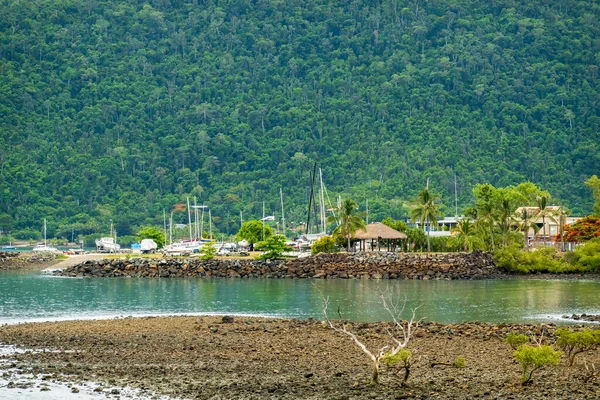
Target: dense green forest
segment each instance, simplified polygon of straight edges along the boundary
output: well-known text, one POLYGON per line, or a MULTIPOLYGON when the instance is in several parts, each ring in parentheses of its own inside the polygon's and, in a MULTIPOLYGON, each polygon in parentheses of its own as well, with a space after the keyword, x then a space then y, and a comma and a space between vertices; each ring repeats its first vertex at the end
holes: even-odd
MULTIPOLYGON (((592 196, 583 182, 600 171, 600 87, 598 83, 600 56, 600 2, 577 0, 339 0, 156 0, 123 2, 103 0, 0 0, 0 228, 7 230, 40 229, 43 218, 48 218, 48 236, 106 232, 112 218, 120 235, 129 235, 142 224, 162 224, 163 213, 192 195, 211 207, 215 229, 231 234, 238 230, 240 210, 245 220, 262 215, 262 201, 266 202, 267 214, 280 216, 279 189, 283 188, 288 223, 305 221, 313 164, 319 163, 330 197, 350 196, 363 208, 368 198, 371 219, 404 218, 408 212, 401 205, 425 186, 427 177, 446 205, 453 204, 455 175, 460 209, 473 203, 472 186, 487 182, 501 187, 529 180, 553 194, 554 202, 567 205, 576 215, 592 212, 592 196)), ((178 211, 174 218, 184 222, 186 214, 178 211)))

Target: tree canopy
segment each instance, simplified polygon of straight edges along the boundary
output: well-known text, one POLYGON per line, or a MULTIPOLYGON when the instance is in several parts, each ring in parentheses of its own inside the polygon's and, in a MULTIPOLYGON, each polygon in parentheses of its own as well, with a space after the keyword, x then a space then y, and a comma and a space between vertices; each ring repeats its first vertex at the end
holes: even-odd
MULTIPOLYGON (((444 199, 453 197, 456 175, 459 205, 472 204, 472 186, 485 182, 504 187, 528 180, 546 188, 578 215, 589 213, 593 205, 582 183, 600 169, 600 110, 598 76, 600 24, 600 3, 581 0, 558 2, 459 0, 400 2, 396 0, 335 2, 319 0, 274 2, 186 0, 157 1, 47 0, 2 2, 0 18, 0 215, 9 215, 0 222, 14 231, 38 230, 44 217, 48 218, 48 237, 107 232, 111 218, 119 235, 132 235, 141 226, 162 225, 163 217, 190 196, 211 207, 214 229, 234 235, 238 228, 240 211, 249 219, 260 217, 263 200, 269 210, 279 210, 279 188, 285 188, 287 224, 305 222, 310 168, 318 161, 329 193, 354 198, 361 207, 368 198, 370 219, 406 217, 401 204, 417 194, 427 176, 444 199)), ((186 213, 174 212, 175 223, 186 223, 186 213)))

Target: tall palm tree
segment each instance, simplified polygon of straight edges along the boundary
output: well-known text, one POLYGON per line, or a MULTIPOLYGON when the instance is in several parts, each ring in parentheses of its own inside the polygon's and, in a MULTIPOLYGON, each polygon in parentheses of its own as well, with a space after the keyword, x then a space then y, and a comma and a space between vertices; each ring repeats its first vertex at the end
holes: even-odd
POLYGON ((542 221, 543 233, 544 241, 546 241, 546 229, 545 220, 547 217, 551 223, 559 224, 554 217, 556 215, 556 211, 549 208, 549 204, 548 203, 550 198, 549 196, 541 195, 542 196, 537 196, 537 200, 538 212, 536 216, 537 218, 542 217, 542 221))
POLYGON ((539 228, 536 222, 537 218, 537 214, 532 214, 528 213, 526 207, 522 207, 522 211, 519 213, 515 212, 515 220, 517 224, 519 230, 524 233, 525 246, 527 250, 529 248, 528 233, 531 228, 534 232, 534 236, 539 232, 539 228))
POLYGON ((510 227, 512 222, 514 221, 511 202, 509 198, 506 194, 502 194, 499 211, 500 213, 500 220, 502 224, 502 245, 505 246, 507 245, 507 238, 510 227))
POLYGON ((456 227, 452 229, 452 235, 449 240, 449 244, 453 245, 461 245, 464 252, 472 251, 476 248, 480 248, 483 244, 482 240, 479 236, 474 223, 468 218, 462 218, 458 223, 456 227))
POLYGON ((334 230, 347 239, 347 251, 350 251, 351 238, 356 231, 365 227, 365 222, 362 217, 362 214, 355 211, 358 207, 357 203, 350 199, 345 199, 339 206, 337 212, 337 217, 331 215, 328 219, 328 222, 334 222, 338 223, 338 227, 334 230))
MULTIPOLYGON (((425 188, 418 193, 417 198, 411 201, 406 205, 409 210, 409 215, 411 218, 411 222, 419 221, 423 225, 424 229, 430 226, 437 226, 438 217, 442 215, 441 210, 443 206, 439 201, 440 199, 440 195, 432 193, 428 188, 425 188)), ((431 250, 430 239, 430 229, 427 229, 427 244, 428 254, 431 250)))

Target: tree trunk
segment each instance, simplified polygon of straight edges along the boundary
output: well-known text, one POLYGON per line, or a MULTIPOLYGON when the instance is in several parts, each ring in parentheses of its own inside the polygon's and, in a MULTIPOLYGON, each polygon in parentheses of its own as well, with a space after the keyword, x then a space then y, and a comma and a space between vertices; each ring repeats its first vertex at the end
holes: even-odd
POLYGON ((545 219, 545 215, 542 216, 543 222, 543 233, 544 243, 544 247, 546 244, 546 232, 545 219))
POLYGON ((379 384, 379 365, 378 361, 374 361, 373 364, 372 369, 371 384, 375 385, 379 384))
POLYGON ((349 254, 350 250, 350 235, 347 235, 347 251, 349 254))

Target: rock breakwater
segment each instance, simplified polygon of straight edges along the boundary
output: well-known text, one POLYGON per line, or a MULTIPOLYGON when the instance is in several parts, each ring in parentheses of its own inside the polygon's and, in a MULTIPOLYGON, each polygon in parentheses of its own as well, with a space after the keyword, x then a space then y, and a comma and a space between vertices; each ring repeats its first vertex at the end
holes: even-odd
POLYGON ((78 277, 88 276, 101 277, 142 277, 147 278, 214 277, 237 278, 279 278, 366 279, 408 279, 423 280, 436 279, 440 280, 459 279, 489 279, 502 274, 495 266, 489 253, 474 252, 470 253, 436 254, 430 255, 410 253, 355 253, 321 254, 301 259, 281 260, 216 259, 210 260, 173 258, 163 259, 145 259, 141 258, 89 260, 55 273, 63 276, 78 277))
POLYGON ((27 253, 13 252, 7 251, 9 252, 0 252, 0 270, 9 270, 22 269, 28 265, 37 264, 42 264, 50 262, 55 260, 56 256, 54 254, 44 253, 40 254, 32 253, 27 253))

